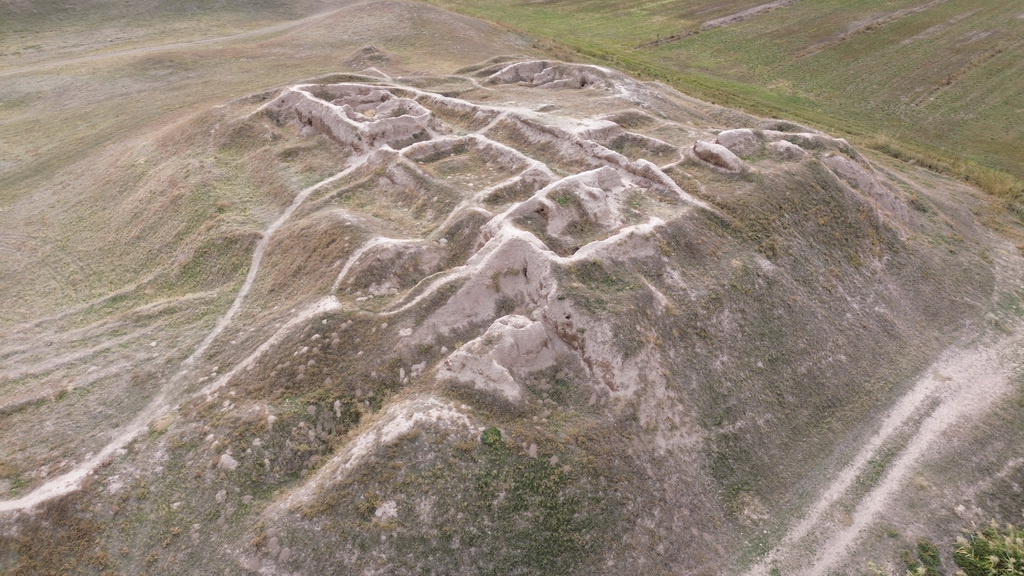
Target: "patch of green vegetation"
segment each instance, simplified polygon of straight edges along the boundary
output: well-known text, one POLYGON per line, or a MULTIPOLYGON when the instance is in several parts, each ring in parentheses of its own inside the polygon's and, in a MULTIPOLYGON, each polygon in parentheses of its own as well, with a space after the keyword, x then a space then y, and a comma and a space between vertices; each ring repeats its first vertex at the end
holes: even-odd
POLYGON ((1024 529, 1010 524, 1001 529, 994 521, 988 528, 970 531, 965 538, 959 538, 954 554, 954 560, 967 576, 1018 576, 1024 573, 1024 529))
MULTIPOLYGON (((738 510, 736 500, 743 494, 751 491, 757 480, 749 471, 749 463, 754 460, 749 453, 741 435, 737 433, 724 431, 719 433, 707 445, 706 453, 712 476, 726 488, 726 495, 730 510, 735 514, 738 510)), ((733 419, 726 415, 720 418, 717 422, 724 423, 733 419)))
POLYGON ((16 474, 10 478, 10 494, 13 496, 18 496, 28 483, 24 479, 20 474, 16 474))
POLYGON ((91 511, 85 493, 77 492, 44 504, 35 514, 21 522, 18 531, 8 531, 0 534, 0 561, 4 562, 5 576, 62 576, 68 574, 99 574, 112 567, 113 563, 100 538, 103 532, 103 525, 91 511))
POLYGON ((174 289, 188 292, 212 289, 232 281, 237 281, 246 271, 246 265, 251 259, 251 255, 258 238, 255 233, 240 233, 221 237, 208 237, 201 240, 195 250, 176 272, 172 282, 174 289))
POLYGON ((494 317, 500 317, 512 314, 520 307, 522 303, 520 298, 515 297, 504 294, 499 294, 495 302, 494 317))
POLYGON ((1017 318, 1024 316, 1024 291, 1018 290, 1014 290, 1001 293, 997 296, 996 305, 996 311, 1001 316, 1007 316, 1017 318))
POLYGON ((755 183, 761 192, 756 195, 731 197, 720 200, 719 205, 738 217, 730 224, 730 232, 751 243, 767 258, 772 260, 810 253, 836 269, 860 266, 866 260, 900 250, 899 238, 877 219, 872 217, 872 207, 856 194, 851 192, 832 172, 818 161, 805 164, 781 179, 775 175, 758 176, 755 183))
POLYGON ((605 264, 597 260, 583 260, 569 265, 568 270, 569 274, 589 288, 609 293, 619 293, 633 288, 635 284, 618 274, 609 271, 605 264))
POLYGON ((901 559, 906 567, 906 571, 907 576, 943 576, 942 565, 941 559, 938 547, 932 542, 925 538, 919 538, 916 543, 916 547, 914 551, 904 550, 901 554, 901 559))
POLYGON ((571 298, 585 310, 593 314, 600 314, 616 307, 615 302, 619 300, 618 295, 634 288, 634 284, 620 274, 610 272, 601 261, 591 260, 571 263, 567 269, 568 276, 576 283, 566 283, 562 289, 565 296, 571 298))
POLYGON ((578 206, 579 203, 577 198, 571 194, 563 191, 557 194, 552 198, 556 204, 562 207, 574 206, 578 206))
MULTIPOLYGON (((957 574, 963 576, 1019 576, 1024 574, 1024 529, 1009 523, 1002 527, 993 520, 988 527, 980 529, 975 527, 969 530, 964 530, 965 536, 958 536, 952 551, 952 557, 958 569, 957 574)), ((906 576, 944 576, 940 551, 936 544, 925 538, 919 538, 914 550, 904 550, 900 556, 906 567, 906 576)), ((880 576, 889 572, 875 566, 872 571, 880 576)))
POLYGON ((349 569, 367 569, 373 561, 346 554, 345 550, 389 549, 388 560, 392 573, 470 573, 491 575, 532 574, 583 574, 595 562, 593 554, 611 533, 617 507, 606 470, 596 467, 594 462, 563 453, 557 458, 546 452, 531 458, 522 448, 503 439, 498 427, 487 427, 478 441, 450 438, 446 442, 436 429, 410 435, 393 447, 381 448, 380 459, 376 458, 355 475, 342 481, 323 505, 309 512, 320 517, 338 539, 332 541, 335 551, 324 551, 332 563, 340 561, 349 569))
POLYGON ((588 405, 592 392, 588 385, 579 381, 577 376, 584 372, 585 368, 576 357, 567 355, 560 355, 554 365, 546 369, 537 371, 524 376, 519 380, 523 386, 530 391, 533 396, 547 402, 552 402, 558 406, 566 408, 567 413, 584 413, 592 411, 595 407, 588 405))
POLYGON ((492 426, 484 430, 481 436, 481 441, 485 446, 495 447, 503 445, 501 431, 496 427, 492 426))

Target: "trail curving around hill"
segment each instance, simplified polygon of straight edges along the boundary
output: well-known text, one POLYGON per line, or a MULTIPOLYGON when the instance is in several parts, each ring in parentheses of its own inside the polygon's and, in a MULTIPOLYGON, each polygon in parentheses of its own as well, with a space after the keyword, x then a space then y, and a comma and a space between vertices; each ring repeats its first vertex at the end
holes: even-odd
MULTIPOLYGON (((142 411, 127 425, 117 431, 115 436, 99 451, 74 467, 69 471, 47 481, 27 494, 16 499, 0 501, 0 513, 29 509, 49 500, 68 494, 78 489, 87 476, 148 428, 150 422, 170 410, 169 400, 173 393, 190 373, 196 362, 216 339, 231 323, 252 287, 259 272, 265 250, 274 233, 286 223, 298 207, 314 192, 346 176, 361 165, 365 157, 357 157, 351 159, 346 169, 299 192, 285 211, 262 232, 262 236, 255 249, 247 276, 230 307, 219 319, 212 329, 183 363, 177 373, 165 382, 158 393, 142 411)), ((312 314, 331 309, 330 302, 316 304, 307 312, 312 314)), ((225 380, 247 364, 243 362, 221 380, 225 380)), ((289 326, 305 318, 301 313, 290 322, 289 326)), ((264 347, 274 344, 272 338, 264 347)))

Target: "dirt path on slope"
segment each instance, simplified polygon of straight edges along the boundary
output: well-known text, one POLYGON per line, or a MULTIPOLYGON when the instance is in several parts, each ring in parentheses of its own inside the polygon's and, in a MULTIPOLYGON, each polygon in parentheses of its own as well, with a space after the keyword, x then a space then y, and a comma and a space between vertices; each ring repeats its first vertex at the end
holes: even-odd
POLYGON ((180 42, 176 42, 118 50, 70 58, 48 61, 21 67, 4 70, 0 70, 0 78, 50 69, 68 65, 92 62, 110 58, 141 55, 175 49, 189 48, 289 31, 313 24, 319 20, 327 17, 346 9, 345 7, 319 13, 297 20, 289 21, 240 33, 217 37, 180 42))
POLYGON ((922 457, 945 432, 987 410, 1012 389, 1012 378, 1020 363, 1019 351, 1024 339, 1017 325, 1013 334, 967 346, 952 346, 923 374, 910 390, 885 417, 878 431, 844 469, 839 472, 802 519, 789 530, 780 543, 761 561, 746 572, 744 576, 766 576, 772 567, 778 567, 784 573, 821 576, 847 557, 850 547, 872 522, 883 514, 891 498, 903 488, 922 457), (863 473, 885 444, 937 400, 938 406, 920 422, 906 446, 888 467, 880 482, 856 503, 850 523, 838 527, 828 514, 850 491, 855 479, 863 473))
POLYGON ((944 432, 961 423, 968 422, 983 414, 1004 395, 1010 391, 1013 372, 1011 364, 1018 360, 1012 357, 1020 348, 1022 338, 1016 336, 999 341, 992 349, 984 346, 965 351, 958 351, 935 365, 926 379, 930 381, 948 378, 950 386, 939 392, 942 401, 936 410, 924 420, 916 434, 901 454, 891 465, 882 480, 858 505, 853 515, 853 521, 830 538, 815 557, 807 573, 812 576, 824 575, 838 562, 846 557, 849 547, 871 522, 885 512, 888 501, 910 478, 915 466, 944 432))
POLYGON ((766 3, 719 18, 707 21, 701 25, 700 30, 705 31, 712 29, 739 23, 751 17, 763 14, 776 9, 788 6, 797 2, 799 0, 777 0, 772 2, 766 3))
POLYGON ((229 326, 255 281, 267 246, 274 233, 287 222, 294 212, 313 192, 342 178, 360 165, 364 158, 360 157, 351 160, 348 168, 320 182, 301 191, 282 215, 265 229, 255 249, 248 274, 233 303, 203 340, 183 363, 179 371, 166 382, 155 397, 128 425, 117 431, 115 437, 98 452, 92 455, 69 471, 47 481, 29 493, 17 499, 0 501, 0 513, 16 511, 31 508, 41 503, 77 490, 84 478, 148 428, 150 422, 169 410, 168 399, 191 372, 196 362, 222 332, 229 326))

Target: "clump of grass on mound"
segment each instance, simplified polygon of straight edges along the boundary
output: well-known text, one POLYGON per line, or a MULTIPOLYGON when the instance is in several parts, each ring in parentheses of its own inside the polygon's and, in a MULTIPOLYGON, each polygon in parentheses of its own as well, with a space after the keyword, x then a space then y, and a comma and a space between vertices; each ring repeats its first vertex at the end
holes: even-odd
POLYGON ((1024 529, 1008 524, 1005 529, 1000 529, 994 521, 989 527, 970 533, 966 538, 962 537, 958 539, 958 544, 954 552, 954 560, 966 576, 1017 576, 1024 575, 1024 529))
POLYGON ((938 547, 932 542, 925 538, 921 538, 916 542, 916 552, 904 551, 902 555, 903 561, 907 567, 907 572, 908 576, 942 576, 941 565, 941 559, 938 547))
MULTIPOLYGON (((965 535, 958 537, 952 556, 958 570, 954 573, 958 576, 1024 576, 1024 529, 1008 523, 1003 529, 993 520, 987 528, 965 530, 965 535)), ((903 551, 902 557, 907 569, 906 576, 944 576, 940 549, 931 541, 921 538, 917 542, 915 551, 903 551)), ((871 573, 880 576, 890 573, 873 564, 871 573)))

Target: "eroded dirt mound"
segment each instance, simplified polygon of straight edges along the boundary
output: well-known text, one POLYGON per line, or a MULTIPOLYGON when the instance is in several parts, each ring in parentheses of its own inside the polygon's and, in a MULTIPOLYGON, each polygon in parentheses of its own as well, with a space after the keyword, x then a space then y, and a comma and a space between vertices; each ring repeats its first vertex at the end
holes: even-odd
MULTIPOLYGON (((883 411, 942 350, 971 329, 1005 291, 995 272, 995 245, 961 203, 914 175, 876 166, 842 139, 717 108, 603 68, 558 62, 498 59, 449 76, 393 80, 360 75, 304 84, 230 104, 227 149, 259 150, 295 165, 313 157, 321 174, 260 237, 248 280, 194 359, 199 367, 174 381, 166 396, 181 400, 149 435, 107 462, 83 491, 96 503, 97 546, 121 571, 292 574, 534 574, 721 573, 751 564, 776 543, 836 462, 844 462, 883 411)), ((385 56, 370 48, 352 57, 353 66, 371 65, 385 56)))

